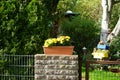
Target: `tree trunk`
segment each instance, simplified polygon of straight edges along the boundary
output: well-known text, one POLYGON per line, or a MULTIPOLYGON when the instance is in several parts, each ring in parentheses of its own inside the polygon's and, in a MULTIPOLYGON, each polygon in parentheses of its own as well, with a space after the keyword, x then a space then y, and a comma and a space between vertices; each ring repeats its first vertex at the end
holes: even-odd
POLYGON ((112 40, 112 38, 118 35, 120 31, 120 16, 118 22, 112 32, 108 35, 108 29, 110 21, 110 17, 112 10, 113 5, 117 3, 120 3, 120 0, 102 0, 103 13, 102 17, 101 30, 100 41, 101 41, 106 44, 108 41, 112 40))
POLYGON ((108 14, 109 16, 108 9, 108 1, 106 0, 102 0, 103 13, 102 17, 102 21, 101 30, 100 41, 102 41, 104 43, 108 42, 107 41, 107 37, 108 33, 107 35, 108 31, 109 19, 109 18, 108 14))
POLYGON ((118 35, 120 31, 120 16, 119 19, 115 27, 112 32, 108 35, 107 41, 111 41, 113 38, 114 37, 118 35))

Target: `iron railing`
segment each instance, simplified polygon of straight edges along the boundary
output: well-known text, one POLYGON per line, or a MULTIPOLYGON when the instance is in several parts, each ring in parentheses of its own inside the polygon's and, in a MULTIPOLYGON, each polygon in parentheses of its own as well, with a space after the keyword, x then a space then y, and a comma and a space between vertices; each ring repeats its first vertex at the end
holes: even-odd
POLYGON ((1 62, 0 71, 0 80, 34 80, 34 55, 1 55, 0 58, 0 64, 1 62))

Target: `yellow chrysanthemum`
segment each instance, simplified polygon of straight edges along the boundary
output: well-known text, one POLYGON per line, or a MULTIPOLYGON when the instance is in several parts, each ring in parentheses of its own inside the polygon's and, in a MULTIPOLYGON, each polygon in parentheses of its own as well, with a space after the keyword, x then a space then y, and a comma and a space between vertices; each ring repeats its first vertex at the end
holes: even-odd
POLYGON ((47 47, 56 45, 57 46, 59 46, 59 44, 61 45, 65 45, 67 40, 67 46, 69 41, 70 41, 70 37, 68 36, 61 36, 57 38, 52 38, 45 40, 44 46, 47 47), (57 43, 58 43, 58 44, 57 44, 57 43))
POLYGON ((57 43, 57 39, 55 38, 53 38, 53 42, 56 43, 57 43))

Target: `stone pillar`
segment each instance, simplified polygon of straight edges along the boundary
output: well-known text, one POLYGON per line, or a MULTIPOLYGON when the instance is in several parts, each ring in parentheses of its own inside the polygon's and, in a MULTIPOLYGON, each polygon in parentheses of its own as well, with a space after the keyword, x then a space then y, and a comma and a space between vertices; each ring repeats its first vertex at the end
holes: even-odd
POLYGON ((54 56, 56 55, 51 56, 53 55, 38 54, 36 55, 35 56, 35 80, 79 80, 78 77, 79 76, 78 71, 78 56, 76 55, 64 55, 56 56, 58 55, 54 56))

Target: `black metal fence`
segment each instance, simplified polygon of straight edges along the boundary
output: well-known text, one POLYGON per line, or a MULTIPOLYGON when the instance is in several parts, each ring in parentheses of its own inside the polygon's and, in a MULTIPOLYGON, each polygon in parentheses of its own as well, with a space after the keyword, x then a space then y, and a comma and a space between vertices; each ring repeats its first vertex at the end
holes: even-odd
POLYGON ((34 55, 1 55, 0 58, 0 80, 34 80, 34 55))
MULTIPOLYGON (((34 55, 0 55, 0 80, 34 80, 34 55)), ((86 69, 85 67, 86 72, 85 76, 85 80, 120 80, 120 61, 86 61, 86 69)), ((80 72, 84 73, 85 72, 81 70, 80 72)), ((81 80, 82 80, 82 76, 80 76, 81 80)), ((82 63, 81 61, 80 65, 82 63)))

